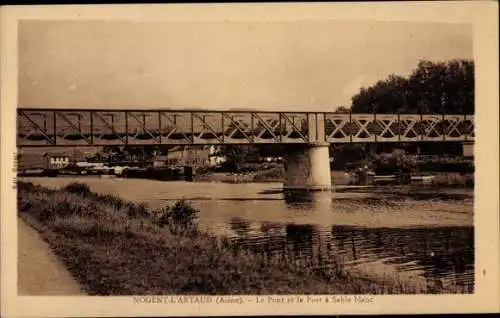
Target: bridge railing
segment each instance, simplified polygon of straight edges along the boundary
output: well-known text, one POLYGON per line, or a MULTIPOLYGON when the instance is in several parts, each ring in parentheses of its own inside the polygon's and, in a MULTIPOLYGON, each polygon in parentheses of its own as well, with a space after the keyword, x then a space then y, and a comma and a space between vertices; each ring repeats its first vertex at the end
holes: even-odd
POLYGON ((21 109, 17 113, 17 143, 19 147, 34 146, 81 146, 177 144, 181 145, 200 144, 297 143, 320 142, 340 143, 358 142, 469 141, 474 140, 474 116, 446 114, 439 115, 391 114, 345 114, 310 112, 245 112, 201 111, 173 111, 161 110, 157 111, 121 110, 73 110, 21 109))

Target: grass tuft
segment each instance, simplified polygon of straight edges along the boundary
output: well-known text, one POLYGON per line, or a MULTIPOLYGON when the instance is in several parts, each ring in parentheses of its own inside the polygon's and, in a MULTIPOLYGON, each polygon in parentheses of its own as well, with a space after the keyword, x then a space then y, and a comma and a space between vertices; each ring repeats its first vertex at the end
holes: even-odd
POLYGON ((77 182, 73 182, 64 187, 63 190, 64 191, 71 193, 78 194, 84 196, 89 195, 91 192, 89 186, 86 184, 77 182))

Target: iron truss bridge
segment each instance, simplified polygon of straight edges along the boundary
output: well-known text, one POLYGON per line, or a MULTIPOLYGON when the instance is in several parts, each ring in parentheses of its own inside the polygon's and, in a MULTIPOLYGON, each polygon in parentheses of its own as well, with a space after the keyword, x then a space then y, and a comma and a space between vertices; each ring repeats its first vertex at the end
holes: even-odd
POLYGON ((401 114, 343 114, 316 112, 208 111, 149 110, 30 109, 20 107, 17 111, 17 147, 48 146, 72 146, 143 145, 176 144, 181 145, 228 144, 268 144, 272 143, 295 144, 317 142, 339 143, 362 142, 409 142, 432 141, 474 141, 474 115, 435 114, 431 115, 401 114))

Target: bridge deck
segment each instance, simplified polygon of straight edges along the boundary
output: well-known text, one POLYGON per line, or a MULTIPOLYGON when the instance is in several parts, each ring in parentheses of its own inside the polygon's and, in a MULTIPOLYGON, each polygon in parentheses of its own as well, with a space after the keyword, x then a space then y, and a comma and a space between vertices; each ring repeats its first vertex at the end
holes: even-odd
POLYGON ((177 144, 182 145, 272 143, 295 144, 314 142, 343 143, 356 142, 405 142, 428 141, 474 141, 474 115, 440 114, 425 115, 409 114, 342 114, 323 112, 277 112, 255 111, 205 111, 183 110, 123 110, 57 109, 37 109, 19 108, 17 112, 17 147, 46 146, 80 146, 177 144))

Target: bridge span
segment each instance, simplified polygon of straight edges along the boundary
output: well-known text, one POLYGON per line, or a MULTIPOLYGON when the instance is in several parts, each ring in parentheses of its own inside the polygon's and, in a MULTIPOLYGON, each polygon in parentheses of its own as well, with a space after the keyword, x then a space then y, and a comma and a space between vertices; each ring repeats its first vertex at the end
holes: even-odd
POLYGON ((375 142, 444 142, 451 141, 474 142, 474 116, 459 114, 359 114, 355 113, 341 114, 330 112, 289 112, 243 111, 181 110, 155 109, 61 109, 17 108, 17 147, 29 147, 60 146, 64 147, 93 146, 160 145, 164 144, 185 145, 264 144, 285 144, 286 153, 285 164, 286 175, 284 182, 285 188, 316 190, 331 188, 328 148, 330 143, 375 142))

